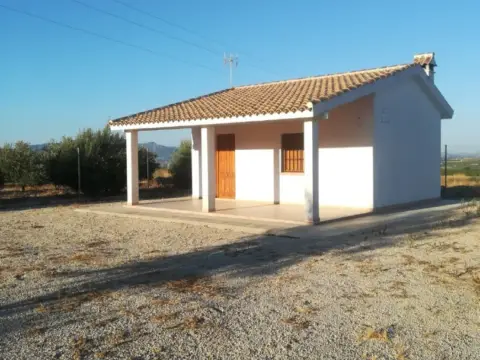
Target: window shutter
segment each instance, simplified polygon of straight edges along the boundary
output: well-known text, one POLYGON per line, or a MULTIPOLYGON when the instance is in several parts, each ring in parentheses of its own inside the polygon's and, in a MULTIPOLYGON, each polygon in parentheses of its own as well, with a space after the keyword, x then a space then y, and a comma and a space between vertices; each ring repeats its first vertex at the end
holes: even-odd
POLYGON ((304 170, 304 144, 303 133, 295 133, 291 134, 282 134, 282 172, 289 172, 302 173, 304 170))

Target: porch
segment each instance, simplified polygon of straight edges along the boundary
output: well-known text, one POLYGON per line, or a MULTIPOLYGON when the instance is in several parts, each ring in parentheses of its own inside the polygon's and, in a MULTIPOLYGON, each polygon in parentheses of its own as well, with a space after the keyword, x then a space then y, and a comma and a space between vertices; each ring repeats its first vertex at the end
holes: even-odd
MULTIPOLYGON (((307 116, 303 114, 293 118, 283 118, 279 115, 266 120, 250 119, 239 121, 229 119, 215 124, 191 126, 191 158, 192 197, 188 200, 161 202, 139 202, 138 183, 138 132, 144 129, 125 129, 127 148, 127 203, 134 206, 209 214, 213 213, 218 216, 233 216, 313 224, 365 213, 373 210, 373 97, 366 96, 344 106, 332 108, 330 112, 307 116)), ((161 125, 166 129, 178 126, 168 124, 161 125)))
MULTIPOLYGON (((214 212, 204 212, 202 206, 202 199, 193 199, 190 197, 179 198, 141 201, 133 207, 140 209, 161 211, 165 212, 190 214, 221 217, 236 219, 253 220, 273 222, 295 225, 305 225, 305 208, 303 204, 273 204, 269 202, 237 200, 229 199, 216 199, 216 207, 214 212)), ((320 206, 321 222, 327 222, 338 219, 352 217, 364 214, 370 213, 372 209, 355 208, 335 206, 320 206)))

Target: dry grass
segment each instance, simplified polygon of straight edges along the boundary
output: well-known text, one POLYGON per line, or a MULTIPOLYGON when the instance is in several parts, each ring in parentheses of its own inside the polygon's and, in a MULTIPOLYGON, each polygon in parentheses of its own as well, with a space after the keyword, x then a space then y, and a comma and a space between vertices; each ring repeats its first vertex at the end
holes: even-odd
POLYGON ((27 186, 23 192, 21 187, 13 184, 6 184, 4 188, 0 190, 0 199, 11 199, 24 198, 22 199, 33 198, 60 197, 73 194, 76 193, 67 187, 57 186, 50 184, 34 186, 27 186))
MULTIPOLYGON (((447 175, 447 186, 451 187, 452 186, 479 186, 480 184, 480 179, 462 174, 455 174, 453 175, 447 175)), ((441 185, 444 186, 445 184, 445 176, 441 174, 441 185)))
POLYGON ((59 291, 55 300, 50 302, 42 303, 35 308, 35 311, 39 313, 69 312, 71 312, 75 310, 84 304, 95 301, 102 301, 109 297, 116 296, 114 292, 100 292, 92 291, 87 293, 73 294, 66 294, 60 291, 59 291))
POLYGON ((155 298, 150 301, 151 305, 156 306, 174 305, 179 303, 181 301, 178 299, 163 299, 155 298))
POLYGON ((403 344, 397 344, 394 349, 395 355, 395 359, 398 360, 407 360, 408 358, 409 351, 408 350, 403 344))
POLYGON ((82 253, 81 254, 77 254, 72 256, 69 260, 71 261, 75 261, 89 264, 93 263, 97 260, 98 256, 94 254, 82 253))
POLYGON ((222 289, 218 286, 214 284, 210 278, 191 277, 191 278, 173 281, 171 281, 166 284, 167 288, 173 291, 181 293, 191 293, 199 295, 208 297, 212 297, 220 295, 222 289))
POLYGON ((80 360, 86 356, 87 350, 86 348, 87 342, 86 338, 82 335, 81 336, 77 336, 73 338, 73 359, 76 360, 80 360))
POLYGON ((363 341, 376 340, 386 342, 390 342, 394 336, 394 327, 392 324, 391 326, 384 328, 378 328, 376 329, 370 326, 366 326, 361 333, 358 338, 359 341, 363 341))
MULTIPOLYGON (((207 324, 205 318, 200 316, 191 316, 184 319, 178 323, 174 325, 165 328, 170 330, 174 329, 191 330, 198 329, 205 326, 207 324)), ((151 319, 155 322, 163 323, 178 317, 179 313, 178 312, 170 314, 164 315, 165 317, 164 319, 163 316, 151 319)))
POLYGON ((164 168, 159 168, 158 170, 157 168, 153 174, 153 178, 161 177, 164 178, 171 177, 171 174, 168 169, 164 168))
POLYGON ((480 274, 477 274, 472 276, 472 280, 474 285, 475 290, 478 296, 480 296, 480 274))
POLYGON ((105 327, 105 326, 118 320, 120 318, 116 316, 114 316, 112 317, 105 318, 94 323, 94 327, 105 327))
POLYGON ((114 347, 118 346, 127 342, 133 341, 131 331, 127 329, 119 329, 114 332, 106 336, 106 343, 114 347))
POLYGON ((47 327, 43 326, 36 326, 36 327, 29 329, 27 333, 28 333, 29 336, 36 336, 45 334, 45 333, 48 329, 47 327))
POLYGON ((296 328, 301 330, 302 329, 308 329, 306 328, 310 327, 311 323, 310 321, 303 319, 299 316, 297 315, 295 315, 291 317, 283 320, 284 323, 291 325, 296 328))
POLYGON ((179 317, 181 313, 178 311, 168 314, 163 314, 157 315, 151 318, 151 321, 155 323, 164 323, 170 321, 179 317))
POLYGON ((184 321, 182 324, 182 328, 187 329, 196 329, 201 327, 206 323, 205 318, 197 316, 193 316, 184 320, 184 321))
POLYGON ((355 264, 361 274, 365 275, 374 274, 382 271, 382 265, 370 259, 366 260, 363 260, 355 264))
POLYGON ((272 277, 271 280, 276 286, 283 284, 291 284, 298 283, 304 280, 304 276, 303 276, 299 274, 295 274, 285 273, 287 274, 282 274, 278 276, 272 277))

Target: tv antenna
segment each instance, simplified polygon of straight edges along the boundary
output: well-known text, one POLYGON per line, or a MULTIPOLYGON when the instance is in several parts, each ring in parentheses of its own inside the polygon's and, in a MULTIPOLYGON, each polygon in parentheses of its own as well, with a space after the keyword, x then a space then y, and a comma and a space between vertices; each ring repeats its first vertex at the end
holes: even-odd
POLYGON ((238 55, 233 56, 235 55, 230 54, 228 57, 225 53, 224 55, 224 65, 228 65, 229 66, 230 74, 230 87, 233 87, 233 67, 238 67, 238 61, 239 63, 238 56, 238 55))

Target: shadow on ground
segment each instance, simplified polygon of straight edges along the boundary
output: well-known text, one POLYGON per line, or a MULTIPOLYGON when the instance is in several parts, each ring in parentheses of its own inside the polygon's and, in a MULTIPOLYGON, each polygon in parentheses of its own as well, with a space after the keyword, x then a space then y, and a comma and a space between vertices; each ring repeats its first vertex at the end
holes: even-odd
POLYGON ((469 186, 463 185, 465 186, 451 186, 446 188, 442 186, 442 197, 446 199, 467 199, 480 198, 480 185, 476 186, 469 186))
MULTIPOLYGON (((444 228, 461 228, 470 224, 477 214, 465 207, 459 211, 460 215, 452 217, 451 210, 414 214, 407 218, 402 218, 387 224, 383 224, 367 231, 363 231, 331 237, 315 237, 300 239, 293 236, 298 227, 286 230, 282 236, 248 236, 237 242, 223 245, 208 247, 185 253, 157 257, 146 261, 136 261, 109 268, 76 271, 57 274, 65 277, 72 281, 70 285, 42 295, 3 305, 0 309, 0 318, 12 323, 2 331, 20 330, 21 324, 15 325, 15 317, 40 306, 54 308, 58 303, 67 299, 87 299, 127 288, 138 288, 141 293, 141 286, 151 286, 160 287, 180 281, 192 284, 215 275, 223 274, 229 277, 255 277, 261 275, 273 274, 313 257, 329 252, 341 255, 360 255, 370 250, 395 246, 406 239, 398 235, 415 234, 414 241, 419 242, 429 237, 430 232, 444 228)), ((34 317, 39 315, 31 312, 25 315, 34 317)), ((71 315, 58 315, 66 318, 71 315)))

